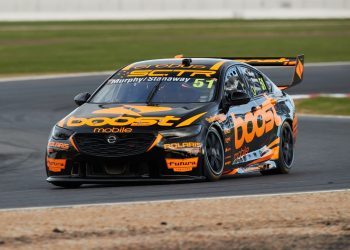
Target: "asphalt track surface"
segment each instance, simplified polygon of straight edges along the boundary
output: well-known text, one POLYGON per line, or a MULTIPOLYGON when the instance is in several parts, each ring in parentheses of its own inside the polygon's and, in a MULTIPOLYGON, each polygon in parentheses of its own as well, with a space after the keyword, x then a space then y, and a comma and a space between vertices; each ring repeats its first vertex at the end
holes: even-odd
MULTIPOLYGON (((107 76, 87 76, 52 79, 0 82, 0 208, 7 208, 99 203, 141 201, 207 197, 309 191, 350 188, 350 130, 350 119, 323 118, 313 117, 300 117, 299 134, 296 149, 296 157, 293 170, 289 175, 263 176, 255 174, 224 179, 218 182, 183 183, 171 184, 134 184, 106 186, 98 185, 86 185, 79 189, 68 190, 55 187, 45 182, 44 156, 47 140, 51 127, 61 118, 75 108, 73 98, 78 92, 93 91, 107 76)), ((326 93, 350 93, 350 83, 349 79, 350 65, 337 65, 339 66, 306 67, 305 80, 301 85, 293 89, 288 93, 295 94, 326 93)), ((275 69, 268 68, 266 71, 272 79, 281 82, 286 82, 286 75, 275 69)))

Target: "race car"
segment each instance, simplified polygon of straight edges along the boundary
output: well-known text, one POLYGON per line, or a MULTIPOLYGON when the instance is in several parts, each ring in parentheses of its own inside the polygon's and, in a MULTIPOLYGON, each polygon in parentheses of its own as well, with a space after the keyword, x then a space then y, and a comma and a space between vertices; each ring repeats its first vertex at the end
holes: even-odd
POLYGON ((73 188, 86 184, 144 181, 176 181, 199 180, 217 181, 220 177, 256 172, 260 172, 264 175, 290 172, 294 158, 294 150, 297 132, 297 120, 295 106, 290 96, 284 90, 301 82, 303 78, 304 66, 304 55, 295 57, 237 58, 232 57, 212 58, 201 58, 177 56, 174 58, 143 61, 130 64, 118 70, 106 80, 93 94, 85 93, 78 94, 74 100, 79 107, 60 121, 53 127, 48 143, 45 161, 48 182, 60 187, 73 188), (278 87, 263 73, 254 66, 294 66, 294 74, 292 82, 278 87))

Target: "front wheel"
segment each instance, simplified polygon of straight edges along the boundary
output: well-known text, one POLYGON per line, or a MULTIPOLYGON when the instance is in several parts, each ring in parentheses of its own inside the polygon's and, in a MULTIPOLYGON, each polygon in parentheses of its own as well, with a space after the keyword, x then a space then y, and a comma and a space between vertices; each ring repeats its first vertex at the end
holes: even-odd
POLYGON ((221 137, 219 133, 215 128, 211 127, 208 131, 206 138, 205 145, 205 155, 204 174, 208 181, 214 181, 219 180, 222 174, 224 167, 224 150, 223 143, 221 137))
POLYGON ((275 174, 288 174, 291 169, 294 159, 294 140, 292 130, 288 122, 284 122, 281 128, 280 136, 279 151, 279 157, 276 161, 276 165, 278 167, 275 169, 260 172, 264 175, 275 174))

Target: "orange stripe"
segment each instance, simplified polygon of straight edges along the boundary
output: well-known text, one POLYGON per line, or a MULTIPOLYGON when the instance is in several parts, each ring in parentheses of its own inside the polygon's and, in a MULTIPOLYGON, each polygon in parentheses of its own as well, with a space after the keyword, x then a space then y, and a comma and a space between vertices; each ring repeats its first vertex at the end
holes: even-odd
POLYGON ((248 164, 251 165, 267 161, 267 160, 271 159, 272 155, 273 157, 273 153, 274 151, 272 150, 264 156, 251 162, 251 163, 248 164))
POLYGON ((160 142, 162 138, 163 138, 161 134, 158 134, 156 138, 152 144, 147 150, 147 152, 148 152, 160 142))
POLYGON ((277 144, 279 144, 280 140, 280 138, 275 139, 272 143, 271 142, 268 146, 268 148, 271 148, 277 144))
POLYGON ((271 160, 277 160, 279 157, 279 146, 276 147, 272 149, 273 153, 272 158, 271 156, 271 160))
POLYGON ((220 61, 222 62, 219 62, 213 65, 210 69, 211 70, 219 70, 221 66, 226 62, 224 61, 220 61))
POLYGON ((73 136, 73 134, 69 139, 70 142, 76 151, 79 152, 79 151, 74 141, 73 136))
POLYGON ((182 127, 187 126, 191 124, 196 120, 208 112, 204 112, 202 113, 201 113, 190 118, 182 122, 175 127, 182 127))
POLYGON ((238 171, 237 167, 236 169, 234 169, 231 171, 225 174, 226 175, 235 175, 238 171))

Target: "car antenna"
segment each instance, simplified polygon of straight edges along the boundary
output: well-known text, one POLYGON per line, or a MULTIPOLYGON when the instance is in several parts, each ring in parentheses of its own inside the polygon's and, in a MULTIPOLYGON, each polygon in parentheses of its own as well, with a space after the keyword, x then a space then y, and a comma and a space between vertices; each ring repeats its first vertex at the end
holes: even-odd
POLYGON ((192 59, 190 58, 186 58, 182 60, 182 64, 187 67, 191 65, 192 61, 192 59))

